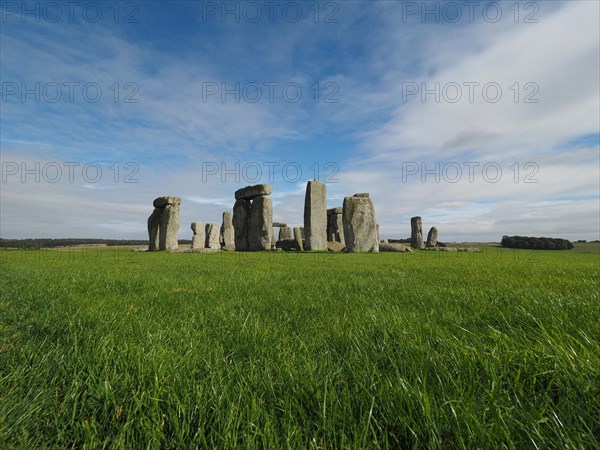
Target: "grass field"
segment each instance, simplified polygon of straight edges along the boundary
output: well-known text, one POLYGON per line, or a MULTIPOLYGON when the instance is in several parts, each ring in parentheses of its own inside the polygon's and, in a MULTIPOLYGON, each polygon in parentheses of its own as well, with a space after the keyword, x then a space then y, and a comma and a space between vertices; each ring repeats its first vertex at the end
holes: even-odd
POLYGON ((562 252, 500 250, 487 246, 482 253, 290 254, 194 254, 138 253, 125 249, 1 251, 0 352, 0 448, 330 448, 600 448, 600 255, 597 243, 562 252))

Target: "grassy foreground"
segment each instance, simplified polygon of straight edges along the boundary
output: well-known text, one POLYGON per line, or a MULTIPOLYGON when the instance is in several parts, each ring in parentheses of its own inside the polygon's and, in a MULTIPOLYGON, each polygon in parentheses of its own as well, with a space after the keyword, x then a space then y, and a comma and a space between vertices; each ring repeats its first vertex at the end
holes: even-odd
POLYGON ((1 251, 0 350, 0 448, 334 448, 600 448, 600 255, 596 244, 565 252, 523 251, 487 248, 483 253, 343 254, 189 254, 137 253, 124 249, 1 251))

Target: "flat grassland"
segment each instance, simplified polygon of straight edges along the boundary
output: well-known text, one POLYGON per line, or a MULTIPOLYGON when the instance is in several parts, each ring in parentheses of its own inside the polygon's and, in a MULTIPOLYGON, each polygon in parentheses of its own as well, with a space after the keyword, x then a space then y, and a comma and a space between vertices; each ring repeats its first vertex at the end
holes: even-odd
POLYGON ((570 251, 521 251, 484 247, 481 253, 416 252, 411 254, 241 253, 195 254, 144 253, 112 248, 57 250, 6 250, 0 252, 0 448, 459 448, 600 448, 600 252, 597 244, 587 244, 570 251))

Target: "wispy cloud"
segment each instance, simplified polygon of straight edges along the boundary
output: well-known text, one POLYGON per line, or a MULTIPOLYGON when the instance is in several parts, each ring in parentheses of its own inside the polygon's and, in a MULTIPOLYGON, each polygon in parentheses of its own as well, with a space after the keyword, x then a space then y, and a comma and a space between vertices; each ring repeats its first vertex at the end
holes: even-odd
MULTIPOLYGON (((273 183, 275 219, 301 225, 305 180, 324 175, 328 161, 340 168, 328 185, 329 206, 340 206, 345 195, 368 191, 374 199, 383 237, 406 236, 410 217, 419 213, 428 224, 440 225, 442 240, 498 239, 503 234, 544 234, 578 238, 597 238, 599 229, 599 84, 600 27, 598 2, 569 2, 539 2, 538 23, 511 20, 509 3, 500 3, 506 15, 496 24, 481 19, 457 24, 409 19, 399 2, 338 2, 337 23, 317 22, 308 10, 297 24, 281 19, 263 22, 203 20, 202 5, 193 2, 139 3, 138 23, 128 24, 105 20, 98 23, 6 20, 1 29, 2 82, 46 86, 57 82, 63 89, 60 102, 21 100, 21 93, 2 99, 0 141, 3 163, 45 164, 70 162, 102 164, 104 178, 93 184, 80 177, 72 182, 21 182, 20 174, 9 176, 2 185, 2 237, 52 236, 144 237, 153 197, 169 194, 182 196, 182 238, 190 221, 219 222, 222 211, 233 205, 233 192, 248 180, 217 176, 205 177, 203 162, 215 162, 234 169, 236 164, 279 162, 273 183), (433 174, 421 183, 422 167, 428 168, 477 162, 476 179, 470 183, 465 172, 458 182, 436 181, 433 174), (435 88, 437 82, 447 95, 455 82, 464 89, 462 99, 453 103, 429 93, 423 103, 420 93, 409 95, 407 89, 435 88), (494 103, 483 98, 480 87, 493 82, 502 88, 502 98, 494 103), (497 183, 484 179, 479 169, 492 162, 504 171, 497 183), (85 98, 80 87, 93 82, 102 88, 102 97, 95 103, 85 98), (302 98, 295 103, 288 100, 280 88, 288 82, 302 87, 302 98), (281 165, 295 163, 303 170, 298 178, 284 177, 281 165), (127 164, 135 165, 137 183, 122 183, 127 164), (261 101, 248 102, 248 95, 256 84, 263 89, 261 101), (235 89, 238 83, 242 93, 238 102, 230 92, 223 102, 221 88, 235 89), (416 164, 420 172, 402 180, 406 163, 416 164), (535 163, 537 184, 523 182, 533 172, 525 164, 535 163), (477 83, 474 102, 467 101, 469 82, 477 83), (78 82, 70 101, 65 83, 78 82), (276 84, 272 102, 265 83, 276 84), (114 166, 121 170, 114 183, 114 166), (538 103, 525 103, 527 94, 538 103), (323 101, 329 94, 336 102, 323 101)), ((257 182, 270 182, 267 169, 257 182)))

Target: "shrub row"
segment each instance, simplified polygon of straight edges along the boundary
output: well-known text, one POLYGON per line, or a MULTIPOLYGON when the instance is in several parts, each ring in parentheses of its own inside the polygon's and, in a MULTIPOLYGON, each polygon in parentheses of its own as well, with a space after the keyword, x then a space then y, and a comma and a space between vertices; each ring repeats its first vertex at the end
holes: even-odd
POLYGON ((569 241, 565 239, 556 238, 538 237, 512 236, 502 236, 501 247, 512 248, 526 249, 549 250, 569 250, 573 248, 573 244, 569 241))

